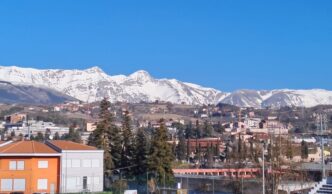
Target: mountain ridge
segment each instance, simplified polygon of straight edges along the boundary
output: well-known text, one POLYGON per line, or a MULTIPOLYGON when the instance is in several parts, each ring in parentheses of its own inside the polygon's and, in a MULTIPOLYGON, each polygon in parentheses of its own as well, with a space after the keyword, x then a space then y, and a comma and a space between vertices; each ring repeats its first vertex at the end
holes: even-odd
POLYGON ((233 92, 225 92, 212 88, 205 87, 192 83, 184 82, 174 79, 157 79, 144 70, 139 70, 129 75, 109 75, 100 68, 96 66, 82 70, 76 69, 69 70, 63 69, 45 69, 25 68, 14 66, 0 66, 0 80, 23 84, 46 87, 56 90, 85 102, 91 102, 100 100, 106 96, 113 102, 117 101, 132 102, 142 102, 140 101, 152 102, 157 100, 162 101, 168 101, 174 103, 182 103, 198 105, 223 103, 230 104, 242 107, 253 107, 257 108, 266 107, 295 106, 302 106, 309 107, 322 104, 332 104, 332 91, 321 89, 298 90, 286 89, 264 90, 251 90, 247 89, 237 90, 233 92))

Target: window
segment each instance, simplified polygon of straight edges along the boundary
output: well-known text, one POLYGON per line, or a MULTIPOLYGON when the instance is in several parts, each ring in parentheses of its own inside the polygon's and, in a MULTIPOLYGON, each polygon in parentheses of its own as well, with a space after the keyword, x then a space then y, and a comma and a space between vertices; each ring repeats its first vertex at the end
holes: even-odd
POLYGON ((98 177, 93 177, 93 184, 95 185, 99 185, 100 183, 100 178, 98 177))
POLYGON ((83 167, 85 167, 90 168, 91 166, 91 160, 84 159, 83 162, 83 167))
POLYGON ((16 161, 10 161, 9 164, 9 170, 16 170, 16 161))
POLYGON ((12 191, 12 179, 1 179, 1 191, 12 191))
POLYGON ((24 161, 10 161, 9 164, 9 170, 24 170, 24 161))
POLYGON ((99 160, 97 159, 93 159, 92 162, 92 167, 98 168, 99 166, 99 160))
POLYGON ((24 170, 24 161, 17 161, 17 170, 24 170))
POLYGON ((66 167, 71 168, 73 166, 71 164, 71 160, 67 160, 66 165, 66 167))
POLYGON ((66 164, 67 160, 63 159, 62 162, 62 167, 66 167, 67 165, 66 164))
POLYGON ((72 162, 72 167, 75 168, 79 168, 80 166, 80 160, 76 159, 73 159, 72 162))
POLYGON ((37 185, 37 189, 40 190, 47 190, 48 180, 46 179, 38 179, 37 185))
POLYGON ((25 179, 14 179, 14 189, 12 190, 17 191, 25 191, 25 179))
POLYGON ((48 167, 48 161, 40 161, 42 160, 38 161, 38 168, 43 169, 49 168, 48 167))

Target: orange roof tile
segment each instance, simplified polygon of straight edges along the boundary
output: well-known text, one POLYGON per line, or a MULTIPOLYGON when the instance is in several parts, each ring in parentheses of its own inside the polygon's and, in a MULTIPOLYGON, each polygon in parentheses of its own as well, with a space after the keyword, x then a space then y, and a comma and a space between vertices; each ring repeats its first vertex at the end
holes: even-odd
POLYGON ((90 146, 89 146, 82 144, 76 143, 71 141, 59 140, 55 140, 46 142, 56 147, 61 150, 97 150, 97 148, 90 146))
POLYGON ((4 155, 8 154, 12 155, 13 154, 25 154, 29 155, 34 154, 58 154, 58 152, 57 152, 48 146, 42 143, 34 141, 16 141, 18 142, 13 142, 4 146, 0 147, 0 155, 4 155))

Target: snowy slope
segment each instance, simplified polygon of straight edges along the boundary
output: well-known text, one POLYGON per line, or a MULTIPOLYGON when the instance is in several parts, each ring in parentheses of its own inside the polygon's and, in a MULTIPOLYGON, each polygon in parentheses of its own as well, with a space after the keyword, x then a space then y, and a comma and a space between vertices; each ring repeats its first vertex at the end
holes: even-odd
POLYGON ((183 82, 173 79, 154 79, 148 72, 141 70, 127 76, 121 75, 109 76, 98 67, 94 67, 83 70, 67 70, 51 69, 43 70, 28 68, 22 68, 14 66, 0 66, 0 80, 23 84, 47 87, 63 93, 86 102, 91 102, 100 100, 105 97, 109 97, 110 101, 138 102, 143 101, 152 102, 157 100, 175 103, 198 104, 215 104, 220 102, 243 107, 254 107, 258 108, 262 107, 299 106, 311 107, 321 104, 332 104, 332 91, 319 89, 305 90, 297 90, 283 89, 270 91, 266 90, 259 91, 255 90, 238 90, 231 93, 222 92, 212 88, 206 88, 195 84, 183 82))
POLYGON ((105 73, 98 67, 94 67, 84 70, 59 70, 55 69, 49 70, 41 70, 29 68, 22 68, 14 66, 6 67, 0 66, 0 79, 13 82, 45 86, 59 91, 86 102, 91 102, 100 100, 105 97, 108 97, 112 102, 117 101, 136 102, 145 101, 152 102, 157 100, 175 103, 200 104, 217 103, 227 95, 227 94, 214 89, 201 87, 197 85, 185 83, 172 79, 156 79, 150 76, 148 72, 144 71, 138 71, 128 76, 120 75, 114 76, 110 76, 105 73))

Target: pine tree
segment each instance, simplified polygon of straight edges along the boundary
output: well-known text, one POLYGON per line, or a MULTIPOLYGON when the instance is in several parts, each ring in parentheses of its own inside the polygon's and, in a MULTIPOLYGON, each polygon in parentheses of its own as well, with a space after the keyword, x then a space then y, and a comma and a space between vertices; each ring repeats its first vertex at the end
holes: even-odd
POLYGON ((179 143, 178 144, 176 148, 177 158, 178 159, 181 161, 182 161, 186 160, 187 156, 186 153, 187 155, 187 146, 186 144, 184 131, 182 127, 179 127, 178 132, 179 143))
POLYGON ((60 136, 58 132, 57 131, 54 135, 54 138, 52 139, 56 140, 60 140, 60 136))
POLYGON ((114 165, 111 154, 110 139, 109 137, 111 132, 112 126, 113 117, 110 111, 109 110, 110 106, 110 102, 106 99, 103 99, 100 104, 100 112, 99 114, 100 122, 98 122, 97 126, 94 132, 89 136, 89 140, 88 144, 94 146, 95 146, 100 149, 104 150, 104 170, 106 175, 110 175, 111 171, 114 167, 114 165))
POLYGON ((110 137, 110 141, 111 153, 114 165, 114 168, 121 168, 122 166, 122 161, 121 163, 122 155, 122 145, 123 139, 122 132, 117 126, 113 125, 111 127, 110 137))
POLYGON ((65 135, 63 139, 70 141, 76 142, 77 143, 81 143, 81 136, 78 130, 75 130, 75 126, 74 124, 70 126, 69 129, 69 133, 65 135))
MULTIPOLYGON (((123 139, 121 157, 121 167, 124 168, 131 166, 135 163, 133 162, 134 150, 134 139, 131 128, 131 119, 128 111, 125 111, 123 115, 122 127, 123 139)), ((132 171, 130 168, 124 170, 127 174, 132 171)))
POLYGON ((192 122, 188 122, 190 123, 187 125, 186 124, 185 134, 185 138, 188 139, 192 137, 193 137, 193 129, 192 122))
POLYGON ((206 120, 205 120, 204 124, 203 137, 211 137, 212 135, 213 128, 212 127, 210 123, 206 120))
POLYGON ((213 149, 212 145, 208 147, 206 155, 207 166, 208 168, 212 168, 213 166, 214 161, 213 160, 213 149))
POLYGON ((38 132, 36 137, 33 139, 36 141, 40 141, 41 142, 45 140, 45 138, 43 134, 44 133, 38 132))
POLYGON ((134 142, 135 147, 134 154, 134 161, 133 161, 136 166, 134 168, 134 174, 137 178, 139 182, 143 182, 147 180, 145 178, 146 176, 145 175, 147 171, 147 164, 148 150, 147 139, 142 128, 139 128, 135 137, 134 142))
POLYGON ((288 140, 287 139, 286 151, 286 155, 288 159, 292 159, 293 158, 293 154, 292 145, 290 141, 288 140))
POLYGON ((196 139, 203 137, 202 136, 202 132, 200 126, 200 124, 198 120, 196 120, 195 131, 195 135, 196 139))
POLYGON ((237 150, 238 152, 238 157, 241 158, 242 154, 242 141, 241 136, 239 133, 238 142, 237 150))
POLYGON ((250 157, 252 161, 253 159, 254 161, 255 157, 254 144, 253 146, 254 143, 252 137, 249 142, 250 144, 250 149, 249 147, 250 151, 250 157))
POLYGON ((173 183, 174 179, 174 177, 172 169, 172 162, 174 158, 171 145, 167 142, 167 132, 163 120, 161 120, 160 123, 160 128, 156 129, 155 133, 153 135, 151 142, 150 152, 148 162, 148 168, 150 172, 152 172, 156 173, 158 182, 162 183, 164 179, 168 186, 169 185, 173 183))
POLYGON ((303 141, 301 143, 301 158, 303 159, 307 159, 309 154, 309 151, 307 142, 303 141))

